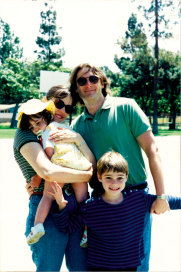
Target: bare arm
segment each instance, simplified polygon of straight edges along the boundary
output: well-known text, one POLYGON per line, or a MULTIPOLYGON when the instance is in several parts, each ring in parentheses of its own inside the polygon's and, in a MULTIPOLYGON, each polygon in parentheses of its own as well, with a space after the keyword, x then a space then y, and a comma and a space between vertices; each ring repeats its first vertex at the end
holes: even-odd
MULTIPOLYGON (((165 194, 164 180, 162 167, 161 160, 155 140, 152 131, 147 131, 138 137, 137 140, 139 144, 146 154, 148 158, 150 170, 153 178, 156 192, 157 195, 160 195, 165 194)), ((152 204, 151 213, 153 213, 153 212, 158 214, 163 213, 168 210, 169 210, 169 206, 167 200, 158 199, 152 204)))
POLYGON ((50 162, 50 161, 43 150, 40 144, 35 142, 31 142, 26 144, 21 147, 20 151, 22 155, 28 162, 39 176, 48 181, 55 181, 65 183, 90 182, 89 181, 92 175, 92 169, 88 171, 81 171, 73 169, 62 167, 54 164, 50 162))
POLYGON ((46 155, 47 155, 49 159, 50 161, 54 153, 54 149, 52 147, 48 147, 44 149, 46 155))
POLYGON ((62 191, 62 188, 56 183, 58 182, 53 182, 51 183, 52 191, 54 192, 48 192, 56 201, 58 205, 60 210, 64 209, 66 206, 68 202, 64 199, 62 191))
POLYGON ((74 143, 79 149, 82 153, 92 164, 94 171, 96 170, 96 162, 95 158, 93 154, 86 143, 81 135, 73 130, 67 129, 58 128, 58 131, 54 133, 53 132, 49 138, 49 140, 56 142, 62 143, 65 142, 74 143))

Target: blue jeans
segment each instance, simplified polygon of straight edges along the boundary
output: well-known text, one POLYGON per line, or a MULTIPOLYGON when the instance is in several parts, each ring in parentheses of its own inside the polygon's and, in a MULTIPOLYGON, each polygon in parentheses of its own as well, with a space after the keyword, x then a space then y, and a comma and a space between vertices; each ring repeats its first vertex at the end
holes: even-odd
MULTIPOLYGON (((144 272, 148 272, 149 270, 150 250, 151 252, 151 235, 152 219, 152 215, 148 212, 147 212, 145 217, 144 226, 143 240, 144 244, 144 254, 145 256, 143 260, 142 258, 141 264, 137 267, 137 271, 144 272)), ((147 194, 149 190, 148 188, 147 188, 145 189, 144 189, 147 194)))
MULTIPOLYGON (((45 235, 36 243, 30 246, 32 253, 32 259, 36 266, 37 271, 60 271, 64 255, 66 259, 66 264, 69 271, 87 271, 87 248, 80 248, 80 243, 82 235, 82 231, 78 231, 72 234, 71 235, 59 232, 56 227, 52 218, 50 212, 44 224, 45 230, 45 235)), ((29 213, 26 224, 26 230, 25 235, 27 236, 31 230, 31 228, 34 224, 34 220, 37 208, 42 196, 37 195, 33 195, 30 200, 29 205, 29 213)), ((71 197, 75 197, 72 194, 71 197)))

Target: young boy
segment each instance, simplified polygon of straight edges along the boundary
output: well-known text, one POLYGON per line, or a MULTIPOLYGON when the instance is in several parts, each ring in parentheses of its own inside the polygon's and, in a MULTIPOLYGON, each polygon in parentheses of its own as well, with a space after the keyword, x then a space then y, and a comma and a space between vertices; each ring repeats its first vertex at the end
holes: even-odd
POLYGON ((150 209, 152 204, 156 198, 167 199, 171 209, 181 209, 181 198, 168 196, 159 196, 147 194, 142 190, 132 189, 126 189, 125 186, 128 176, 128 165, 125 159, 117 152, 111 151, 103 155, 97 163, 97 173, 99 181, 102 183, 104 190, 103 196, 93 197, 80 205, 80 209, 77 209, 77 213, 70 216, 67 212, 68 206, 67 202, 63 199, 60 187, 55 182, 52 186, 54 193, 50 193, 56 200, 58 207, 57 209, 56 205, 52 211, 57 226, 60 231, 68 231, 72 232, 86 224, 87 226, 88 250, 88 263, 90 271, 137 271, 137 266, 139 266, 144 256, 143 238, 144 222, 145 215, 150 209))

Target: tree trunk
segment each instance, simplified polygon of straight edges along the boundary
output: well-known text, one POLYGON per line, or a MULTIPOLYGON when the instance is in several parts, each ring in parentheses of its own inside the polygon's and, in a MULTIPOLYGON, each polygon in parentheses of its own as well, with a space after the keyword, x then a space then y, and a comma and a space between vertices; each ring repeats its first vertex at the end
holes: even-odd
POLYGON ((169 130, 175 130, 176 128, 176 113, 174 113, 171 118, 171 122, 172 121, 169 125, 169 130))
POLYGON ((20 103, 16 103, 13 113, 13 115, 11 120, 11 124, 10 128, 16 128, 17 127, 17 123, 16 116, 19 104, 20 103))
POLYGON ((154 134, 158 134, 158 126, 157 119, 158 115, 157 111, 158 107, 157 90, 158 82, 158 64, 159 56, 158 39, 158 0, 155 0, 155 34, 154 32, 155 38, 155 70, 154 81, 153 98, 154 102, 153 121, 153 132, 154 134))

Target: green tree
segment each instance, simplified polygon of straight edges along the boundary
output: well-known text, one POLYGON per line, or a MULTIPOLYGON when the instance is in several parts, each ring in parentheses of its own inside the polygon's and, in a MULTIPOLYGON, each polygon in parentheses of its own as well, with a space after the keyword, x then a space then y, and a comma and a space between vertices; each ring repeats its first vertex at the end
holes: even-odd
MULTIPOLYGON (((137 23, 137 16, 133 13, 128 20, 128 29, 125 34, 125 38, 122 39, 122 41, 117 41, 126 56, 119 58, 116 54, 114 60, 121 72, 119 76, 118 82, 120 86, 120 95, 122 96, 131 97, 135 99, 146 114, 151 114, 152 102, 153 76, 153 68, 154 60, 152 56, 151 51, 148 47, 147 39, 144 28, 142 23, 137 23)), ((116 85, 113 87, 117 87, 116 85)))
POLYGON ((123 38, 121 42, 118 39, 117 43, 125 53, 128 53, 133 54, 141 50, 143 51, 147 50, 148 46, 147 37, 145 33, 145 31, 143 27, 143 23, 138 23, 136 14, 134 14, 132 13, 128 20, 128 29, 125 33, 125 38, 123 38))
POLYGON ((175 123, 177 114, 180 114, 181 106, 180 108, 181 95, 180 90, 180 86, 181 80, 180 82, 181 68, 181 59, 179 54, 177 53, 170 52, 165 50, 160 50, 160 60, 159 79, 160 77, 159 83, 159 87, 162 91, 162 99, 160 101, 164 100, 161 106, 163 110, 164 108, 164 112, 168 112, 170 116, 170 120, 169 129, 173 129, 177 128, 175 123))
POLYGON ((0 62, 3 64, 7 58, 11 58, 18 59, 22 58, 23 54, 23 50, 24 49, 20 48, 20 41, 18 37, 15 37, 14 33, 11 32, 9 24, 5 23, 1 18, 0 21, 0 62))
POLYGON ((19 103, 23 102, 31 98, 39 98, 40 94, 36 87, 31 81, 30 71, 27 69, 28 67, 25 62, 22 62, 18 60, 12 59, 6 59, 6 60, 0 67, 0 104, 16 104, 16 105, 11 123, 11 127, 15 127, 16 124, 15 119, 19 103))
POLYGON ((62 37, 58 35, 56 24, 56 11, 53 10, 53 7, 48 5, 48 3, 45 3, 45 10, 40 13, 42 21, 40 27, 40 33, 41 35, 37 37, 36 44, 40 47, 40 51, 33 51, 38 54, 38 58, 44 62, 51 62, 59 66, 62 66, 62 61, 61 59, 65 54, 64 48, 60 49, 60 44, 62 40, 62 37))
POLYGON ((40 72, 41 70, 50 71, 56 71, 70 73, 71 71, 71 69, 57 66, 56 64, 49 62, 47 62, 47 63, 40 60, 35 60, 35 61, 31 63, 32 62, 27 62, 26 65, 26 69, 29 73, 28 78, 29 76, 29 83, 30 81, 32 85, 38 89, 39 89, 40 83, 40 72))
POLYGON ((168 38, 172 36, 172 33, 168 31, 167 32, 170 21, 170 19, 166 18, 166 8, 167 9, 169 13, 167 13, 168 14, 170 14, 171 10, 171 8, 174 8, 175 1, 170 0, 164 1, 166 0, 151 0, 148 6, 145 6, 145 0, 143 6, 139 5, 139 9, 142 9, 144 13, 145 18, 148 20, 151 33, 151 36, 153 36, 155 40, 154 52, 155 62, 154 84, 153 93, 154 104, 153 123, 153 131, 156 135, 158 133, 157 114, 158 116, 157 110, 158 112, 158 100, 157 96, 158 84, 159 77, 158 79, 159 61, 159 45, 158 43, 159 37, 164 38, 168 38), (151 28, 154 26, 154 29, 151 28))

